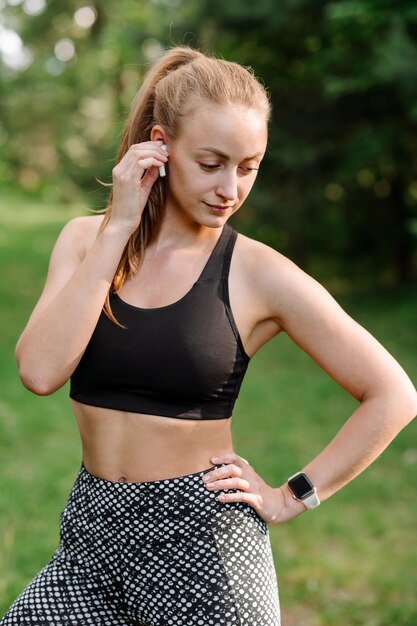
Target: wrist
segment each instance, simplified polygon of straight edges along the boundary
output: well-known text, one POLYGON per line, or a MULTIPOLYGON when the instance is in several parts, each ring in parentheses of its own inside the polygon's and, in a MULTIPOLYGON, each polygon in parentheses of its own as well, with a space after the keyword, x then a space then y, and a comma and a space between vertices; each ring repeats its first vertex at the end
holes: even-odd
POLYGON ((299 471, 287 479, 287 485, 294 499, 303 503, 306 509, 310 510, 315 508, 320 505, 320 500, 317 493, 317 488, 305 472, 299 471))
POLYGON ((287 511, 294 517, 306 512, 307 508, 301 500, 295 498, 289 486, 287 481, 281 487, 284 495, 287 511))
POLYGON ((110 220, 106 225, 101 233, 101 237, 105 240, 112 241, 113 244, 118 243, 124 248, 129 240, 133 233, 131 225, 128 225, 120 223, 116 223, 110 220))
POLYGON ((106 228, 123 235, 129 238, 133 235, 138 228, 140 224, 141 220, 141 215, 130 217, 117 216, 116 211, 112 212, 112 213, 106 226, 106 228))
POLYGON ((278 487, 275 488, 277 495, 277 499, 279 502, 279 512, 276 516, 276 518, 273 523, 276 524, 280 524, 295 518, 307 510, 305 506, 300 502, 294 499, 287 483, 286 483, 278 487))

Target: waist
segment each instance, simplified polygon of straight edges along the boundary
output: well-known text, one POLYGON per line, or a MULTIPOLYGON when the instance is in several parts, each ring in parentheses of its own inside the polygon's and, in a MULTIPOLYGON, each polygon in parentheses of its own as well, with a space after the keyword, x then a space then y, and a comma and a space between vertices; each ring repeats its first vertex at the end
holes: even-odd
POLYGON ((161 480, 198 472, 206 469, 212 465, 211 456, 233 451, 231 427, 231 419, 213 420, 188 420, 138 413, 132 413, 86 405, 71 400, 80 432, 83 449, 83 463, 87 470, 97 477, 116 482, 136 482, 161 480))

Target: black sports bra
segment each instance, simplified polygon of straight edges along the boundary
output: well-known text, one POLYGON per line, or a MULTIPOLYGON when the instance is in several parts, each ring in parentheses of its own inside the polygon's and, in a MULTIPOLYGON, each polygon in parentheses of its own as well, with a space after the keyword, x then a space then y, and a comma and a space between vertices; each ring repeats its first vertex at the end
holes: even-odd
POLYGON ((125 328, 116 325, 102 312, 88 345, 71 378, 70 397, 84 404, 126 411, 197 420, 230 418, 250 358, 245 351, 230 307, 228 285, 229 268, 237 233, 227 222, 200 276, 186 295, 174 303, 159 308, 141 308, 126 303, 115 292, 110 295, 111 308, 116 318, 125 328))

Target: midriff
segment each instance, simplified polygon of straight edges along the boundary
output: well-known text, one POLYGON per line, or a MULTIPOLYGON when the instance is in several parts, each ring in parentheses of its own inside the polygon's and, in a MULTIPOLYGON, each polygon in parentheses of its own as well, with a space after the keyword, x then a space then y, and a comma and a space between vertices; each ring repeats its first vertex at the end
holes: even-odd
POLYGON ((138 413, 133 413, 85 405, 72 400, 72 404, 79 429, 82 443, 82 457, 84 465, 90 473, 100 478, 115 482, 144 482, 172 478, 201 471, 212 466, 211 457, 215 455, 234 451, 232 442, 231 419, 213 420, 190 420, 138 413))

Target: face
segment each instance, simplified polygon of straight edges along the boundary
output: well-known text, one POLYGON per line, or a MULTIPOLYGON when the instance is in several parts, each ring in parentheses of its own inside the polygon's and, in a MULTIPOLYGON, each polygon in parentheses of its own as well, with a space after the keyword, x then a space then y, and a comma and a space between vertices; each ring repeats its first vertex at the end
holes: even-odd
POLYGON ((191 113, 182 120, 182 129, 174 141, 164 138, 169 150, 168 168, 169 172, 169 187, 167 201, 167 211, 172 211, 187 223, 196 222, 209 227, 220 227, 242 205, 254 184, 259 166, 266 150, 267 138, 267 122, 261 111, 236 104, 223 106, 200 100, 191 113))

